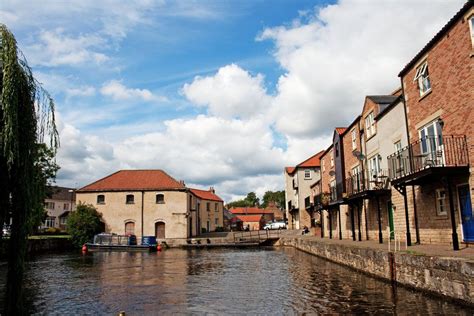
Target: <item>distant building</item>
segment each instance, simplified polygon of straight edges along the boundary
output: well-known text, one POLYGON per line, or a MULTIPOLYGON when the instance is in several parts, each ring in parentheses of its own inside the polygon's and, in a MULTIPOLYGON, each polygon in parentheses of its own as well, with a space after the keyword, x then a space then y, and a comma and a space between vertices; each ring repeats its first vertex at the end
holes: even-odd
POLYGON ((288 220, 288 229, 299 229, 305 226, 310 227, 315 215, 310 199, 311 193, 311 186, 320 180, 320 159, 323 152, 322 150, 294 167, 286 167, 284 172, 285 176, 285 196, 286 216, 288 220))
POLYGON ((66 225, 67 219, 71 211, 75 210, 76 200, 76 195, 75 190, 71 188, 54 186, 50 187, 51 193, 44 201, 45 209, 47 212, 47 217, 42 224, 40 228, 51 228, 49 227, 58 228, 65 231, 66 225))
POLYGON ((252 215, 240 215, 240 214, 236 216, 242 221, 243 229, 256 230, 260 230, 264 227, 265 221, 264 216, 260 214, 252 215))
POLYGON ((257 208, 259 207, 233 207, 235 208, 230 208, 229 211, 233 214, 241 218, 240 215, 261 215, 264 222, 264 223, 273 221, 275 219, 275 215, 273 211, 272 210, 257 208))
POLYGON ((223 202, 215 193, 212 187, 209 191, 187 188, 183 181, 178 181, 162 170, 121 170, 82 188, 77 191, 77 198, 79 202, 93 205, 103 216, 107 232, 121 234, 133 234, 139 236, 156 236, 159 240, 170 239, 182 239, 198 235, 203 232, 203 228, 207 231, 213 231, 218 227, 223 227, 223 202))

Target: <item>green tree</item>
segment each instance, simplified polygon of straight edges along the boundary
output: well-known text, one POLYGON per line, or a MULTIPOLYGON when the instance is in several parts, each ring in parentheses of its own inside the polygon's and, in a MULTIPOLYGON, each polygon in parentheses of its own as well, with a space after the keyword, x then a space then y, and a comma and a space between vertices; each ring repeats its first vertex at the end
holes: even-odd
POLYGON ((244 199, 251 205, 249 206, 254 206, 258 207, 260 203, 259 198, 256 196, 255 192, 252 192, 248 193, 246 198, 244 199))
POLYGON ((23 284, 24 264, 26 253, 27 237, 32 228, 34 213, 43 207, 44 195, 45 175, 40 167, 42 154, 39 144, 43 143, 46 135, 49 141, 49 147, 54 153, 59 144, 58 135, 55 124, 54 113, 54 102, 49 95, 34 78, 31 70, 17 48, 16 39, 4 24, 0 24, 0 87, 1 91, 0 102, 0 224, 3 224, 8 217, 12 217, 12 232, 9 241, 7 281, 5 307, 5 314, 23 314, 23 284))
POLYGON ((266 208, 270 202, 275 202, 277 207, 282 208, 286 207, 285 206, 285 191, 274 191, 276 192, 270 191, 266 191, 262 199, 262 202, 263 200, 261 207, 266 208))
POLYGON ((73 244, 78 247, 82 246, 83 244, 92 240, 95 234, 102 232, 102 215, 91 205, 79 204, 74 212, 69 215, 67 222, 67 232, 71 235, 73 244))

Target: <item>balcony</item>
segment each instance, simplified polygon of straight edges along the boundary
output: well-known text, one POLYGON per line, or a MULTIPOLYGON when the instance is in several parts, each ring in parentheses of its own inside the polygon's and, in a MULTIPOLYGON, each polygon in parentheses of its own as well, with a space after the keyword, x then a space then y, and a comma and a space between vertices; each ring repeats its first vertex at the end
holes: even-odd
POLYGON ((469 169, 469 161, 468 148, 466 136, 434 136, 421 139, 414 142, 397 152, 387 157, 389 166, 389 177, 394 185, 402 183, 406 185, 412 185, 421 184, 428 181, 434 177, 451 175, 452 176, 465 174, 469 169))
POLYGON ((372 170, 367 170, 363 172, 360 172, 351 176, 346 179, 346 187, 347 199, 355 198, 373 194, 383 193, 389 190, 389 178, 387 170, 380 170, 376 171, 372 170))

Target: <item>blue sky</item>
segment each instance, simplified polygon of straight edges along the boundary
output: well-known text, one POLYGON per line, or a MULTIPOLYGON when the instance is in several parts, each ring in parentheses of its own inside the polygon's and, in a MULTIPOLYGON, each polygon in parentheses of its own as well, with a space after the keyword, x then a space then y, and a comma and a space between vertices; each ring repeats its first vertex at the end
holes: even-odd
POLYGON ((400 85, 396 74, 463 4, 464 0, 446 1, 438 0, 396 1, 354 0, 334 1, 150 1, 6 1, 0 6, 0 20, 13 31, 36 76, 55 98, 62 146, 58 154, 58 162, 61 166, 57 181, 59 185, 79 187, 119 169, 142 168, 161 168, 190 185, 203 188, 213 185, 227 202, 254 190, 261 195, 267 190, 283 189, 283 166, 295 164, 327 146, 333 126, 345 126, 360 112, 365 94, 388 94, 400 85))

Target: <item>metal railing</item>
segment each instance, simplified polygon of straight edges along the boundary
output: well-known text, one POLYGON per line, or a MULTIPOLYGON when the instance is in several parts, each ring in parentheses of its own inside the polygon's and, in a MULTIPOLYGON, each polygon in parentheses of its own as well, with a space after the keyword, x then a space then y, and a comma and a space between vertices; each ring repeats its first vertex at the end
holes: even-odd
POLYGON ((372 190, 381 190, 389 188, 389 181, 388 170, 366 170, 357 173, 351 176, 346 179, 346 192, 348 197, 365 191, 372 190))
POLYGON ((281 238, 280 237, 280 230, 260 230, 256 231, 249 231, 235 232, 233 238, 234 236, 234 242, 235 244, 242 243, 261 243, 267 241, 265 240, 281 238))
POLYGON ((454 136, 433 136, 425 137, 412 143, 404 148, 387 157, 389 166, 389 176, 392 180, 406 176, 420 171, 427 168, 436 167, 444 167, 469 166, 469 161, 468 148, 466 136, 454 136))

